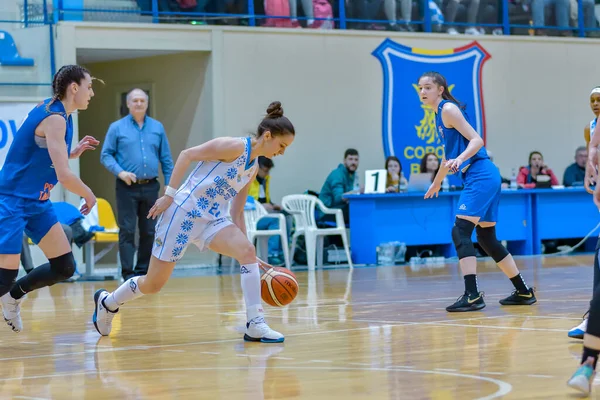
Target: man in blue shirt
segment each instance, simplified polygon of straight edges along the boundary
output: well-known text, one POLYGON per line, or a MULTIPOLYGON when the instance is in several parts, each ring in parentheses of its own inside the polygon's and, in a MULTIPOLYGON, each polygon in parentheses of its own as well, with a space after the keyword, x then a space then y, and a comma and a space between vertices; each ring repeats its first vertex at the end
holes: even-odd
POLYGON ((150 209, 158 198, 160 186, 158 179, 160 162, 167 186, 173 169, 173 162, 166 134, 163 125, 158 121, 147 116, 148 95, 142 89, 133 89, 127 96, 127 104, 130 114, 111 124, 107 133, 101 155, 101 163, 117 177, 116 184, 117 214, 119 229, 119 249, 123 280, 138 275, 147 273, 154 237, 156 220, 147 218, 150 209), (136 249, 135 244, 136 224, 139 228, 139 245, 137 261, 134 271, 133 260, 136 249))
POLYGON ((583 186, 585 175, 585 167, 587 163, 588 154, 586 146, 581 146, 576 149, 575 158, 575 163, 574 163, 567 167, 563 175, 563 184, 565 187, 576 186, 583 186))

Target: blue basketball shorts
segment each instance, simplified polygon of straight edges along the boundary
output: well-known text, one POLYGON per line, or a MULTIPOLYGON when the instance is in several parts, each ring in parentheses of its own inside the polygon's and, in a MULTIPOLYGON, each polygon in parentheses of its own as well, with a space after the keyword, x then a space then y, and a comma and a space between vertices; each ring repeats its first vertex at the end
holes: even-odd
POLYGON ((480 222, 497 222, 499 205, 501 193, 501 177, 498 169, 489 159, 485 159, 477 161, 470 166, 464 175, 464 188, 459 198, 457 207, 456 214, 465 216, 480 217, 480 222))
POLYGON ((58 220, 51 202, 17 197, 8 195, 0 195, 0 254, 20 254, 22 249, 23 231, 36 244, 39 242, 58 221, 58 220))

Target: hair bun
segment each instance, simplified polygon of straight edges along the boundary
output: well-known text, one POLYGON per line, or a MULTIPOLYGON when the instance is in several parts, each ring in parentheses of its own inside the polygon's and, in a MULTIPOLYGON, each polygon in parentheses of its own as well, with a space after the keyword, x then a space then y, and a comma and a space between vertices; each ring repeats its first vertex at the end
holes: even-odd
POLYGON ((283 116, 284 112, 279 101, 274 101, 268 106, 267 111, 267 118, 279 118, 283 116))

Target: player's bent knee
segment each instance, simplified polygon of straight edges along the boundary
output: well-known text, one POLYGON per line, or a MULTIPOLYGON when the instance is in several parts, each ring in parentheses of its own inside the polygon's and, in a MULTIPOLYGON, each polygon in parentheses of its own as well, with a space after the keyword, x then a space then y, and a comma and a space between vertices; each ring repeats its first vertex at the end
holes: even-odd
POLYGON ((57 281, 61 281, 72 277, 76 270, 76 266, 74 257, 72 251, 65 254, 54 258, 49 259, 50 269, 55 273, 57 281))
POLYGON ((475 225, 473 222, 460 218, 456 218, 454 226, 452 230, 452 237, 457 253, 459 260, 468 257, 472 257, 476 256, 475 249, 471 238, 475 225))
POLYGON ((498 241, 496 235, 495 226, 485 228, 478 226, 476 229, 478 242, 488 255, 497 263, 498 263, 505 259, 509 254, 508 250, 498 241))
POLYGON ((246 242, 238 247, 236 257, 235 257, 238 262, 243 265, 243 264, 256 263, 256 251, 254 246, 250 242, 246 242))

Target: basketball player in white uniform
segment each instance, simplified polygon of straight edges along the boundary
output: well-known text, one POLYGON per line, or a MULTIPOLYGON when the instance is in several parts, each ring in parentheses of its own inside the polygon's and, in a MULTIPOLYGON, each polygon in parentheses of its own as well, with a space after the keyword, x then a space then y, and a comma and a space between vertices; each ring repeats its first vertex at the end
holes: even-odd
POLYGON ((130 278, 111 294, 101 288, 94 294, 95 308, 93 322, 100 335, 110 335, 113 318, 123 304, 140 296, 159 292, 169 278, 177 261, 182 258, 188 245, 192 242, 202 250, 209 249, 235 259, 240 263, 241 283, 246 306, 247 320, 244 340, 268 343, 284 342, 284 335, 269 328, 265 321, 261 300, 259 263, 266 264, 257 258, 255 248, 247 239, 243 213, 250 182, 254 181, 257 171, 257 158, 261 156, 272 157, 283 154, 296 135, 293 125, 284 115, 280 102, 274 102, 268 107, 266 116, 260 123, 255 138, 216 138, 204 144, 182 151, 176 162, 171 178, 164 195, 151 208, 148 218, 159 217, 148 275, 130 278), (192 162, 199 162, 185 182, 176 190, 192 162))
MULTIPOLYGON (((587 395, 591 393, 596 374, 597 364, 600 352, 600 267, 598 258, 600 251, 600 236, 596 248, 594 264, 594 291, 587 314, 588 318, 584 320, 585 324, 583 328, 583 349, 581 362, 576 371, 567 382, 569 386, 587 395)), ((600 145, 600 127, 596 124, 595 129, 591 131, 590 140, 588 148, 589 153, 585 179, 591 181, 586 184, 589 185, 596 183, 596 185, 593 195, 593 201, 600 211, 600 186, 598 186, 598 149, 600 145)), ((573 337, 570 331, 568 336, 573 337)))
MULTIPOLYGON (((600 116, 600 87, 595 87, 590 94, 590 106, 595 116, 595 117, 584 129, 584 137, 588 151, 588 162, 586 166, 586 176, 584 182, 585 187, 588 192, 593 194, 593 190, 589 187, 594 184, 589 177, 596 174, 591 169, 595 170, 595 166, 593 158, 593 154, 590 150, 590 143, 595 131, 598 117, 600 116)), ((588 320, 587 318, 588 312, 585 313, 583 321, 579 325, 572 328, 568 333, 569 338, 583 339, 587 326, 588 320)), ((594 291, 600 283, 600 262, 599 258, 600 246, 600 237, 595 251, 594 264, 594 283, 593 285, 594 291)))

